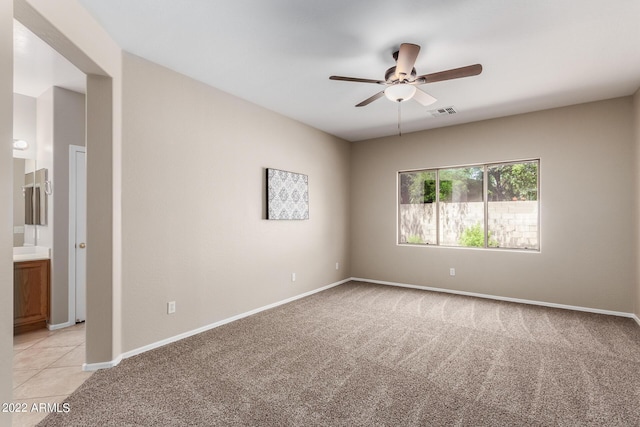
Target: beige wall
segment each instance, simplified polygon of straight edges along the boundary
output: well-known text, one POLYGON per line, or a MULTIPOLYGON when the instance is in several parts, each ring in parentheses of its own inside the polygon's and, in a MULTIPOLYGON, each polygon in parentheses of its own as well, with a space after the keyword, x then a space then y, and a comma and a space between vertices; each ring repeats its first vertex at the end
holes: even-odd
POLYGON ((634 232, 636 225, 635 209, 632 119, 632 98, 617 99, 544 111, 405 135, 353 143, 352 151, 351 196, 351 247, 353 276, 365 278, 625 312, 632 312, 636 256, 634 232), (540 157, 541 191, 541 253, 402 246, 396 245, 397 201, 396 171, 403 170, 540 157), (589 211, 575 209, 584 200, 592 203, 589 211), (456 268, 456 277, 449 277, 449 267, 456 268))
POLYGON ((50 176, 54 190, 49 202, 54 214, 53 233, 51 284, 51 314, 49 323, 54 325, 75 321, 68 318, 68 308, 69 277, 68 273, 69 251, 69 145, 85 146, 85 95, 58 87, 53 87, 53 166, 50 176))
POLYGON ((16 93, 13 93, 13 99, 14 103, 13 108, 13 137, 17 139, 23 139, 29 143, 28 149, 20 152, 27 158, 33 158, 35 149, 36 137, 36 98, 16 93))
MULTIPOLYGON (((12 402, 12 377, 13 355, 12 343, 13 337, 13 286, 12 237, 13 211, 10 203, 0 203, 0 402, 12 402)), ((7 201, 12 199, 12 148, 10 143, 12 139, 13 95, 13 58, 12 35, 13 19, 12 0, 0 0, 0 141, 4 142, 0 144, 0 200, 7 201)), ((0 426, 11 426, 11 414, 0 412, 0 426)))
POLYGON ((640 88, 635 94, 633 98, 633 128, 635 143, 635 183, 636 207, 635 211, 636 219, 636 227, 635 231, 636 239, 636 250, 634 260, 636 267, 636 271, 634 299, 634 313, 640 318, 640 246, 640 88))
POLYGON ((333 283, 350 276, 348 252, 349 167, 350 149, 349 143, 249 103, 132 55, 125 54, 123 61, 123 171, 122 175, 123 261, 123 350, 127 351, 272 303, 333 283), (265 170, 268 166, 309 175, 310 219, 303 221, 265 221, 265 170), (176 301, 177 313, 166 315, 167 301, 176 301), (297 282, 290 281, 292 272, 297 273, 297 282), (338 271, 334 268, 337 261, 343 267, 338 271))
MULTIPOLYGON (((48 179, 51 179, 54 171, 53 164, 54 136, 53 138, 54 122, 54 88, 50 87, 37 97, 36 130, 36 170, 47 169, 48 173, 48 179)), ((39 225, 35 226, 36 232, 36 243, 41 246, 53 248, 53 232, 54 214, 51 196, 46 196, 47 206, 47 212, 46 225, 39 225)))
POLYGON ((115 78, 91 74, 87 76, 87 144, 86 156, 87 176, 87 216, 86 299, 87 363, 98 363, 113 360, 120 355, 120 341, 121 337, 120 322, 121 315, 119 294, 120 278, 115 268, 115 261, 120 260, 120 247, 115 244, 119 236, 114 219, 117 215, 116 201, 120 195, 120 190, 114 183, 119 172, 114 156, 114 151, 119 139, 117 130, 115 109, 120 105, 116 100, 120 96, 114 88, 115 78))

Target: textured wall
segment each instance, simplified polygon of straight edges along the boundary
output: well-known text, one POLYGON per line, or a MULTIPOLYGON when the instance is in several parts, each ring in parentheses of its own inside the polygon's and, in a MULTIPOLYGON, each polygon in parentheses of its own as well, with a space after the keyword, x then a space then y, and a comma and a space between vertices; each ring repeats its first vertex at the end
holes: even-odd
POLYGON ((628 312, 632 312, 636 256, 634 232, 636 228, 634 146, 632 127, 632 97, 627 97, 415 133, 354 143, 352 147, 352 234, 352 274, 357 277, 452 289, 509 297, 628 312), (540 158, 541 252, 474 250, 457 248, 397 246, 397 171, 525 159, 540 158), (578 209, 579 203, 592 203, 589 210, 578 209), (456 277, 449 276, 449 267, 456 267, 456 277))
MULTIPOLYGON (((490 246, 498 246, 506 248, 538 248, 538 201, 502 201, 500 202, 489 202, 487 211, 490 246)), ((474 202, 446 203, 440 202, 440 245, 460 245, 459 241, 465 230, 478 225, 484 230, 484 202, 474 202)), ((399 238, 400 243, 411 242, 411 238, 418 238, 423 243, 435 244, 437 240, 437 232, 434 208, 436 204, 400 204, 399 209, 399 217, 400 221, 399 238)))
POLYGON ((86 121, 85 116, 85 95, 57 87, 53 87, 53 170, 49 173, 55 190, 49 200, 54 213, 52 274, 51 303, 51 317, 49 323, 58 324, 75 321, 68 318, 69 309, 68 305, 69 279, 68 271, 69 261, 69 145, 85 146, 86 121))
POLYGON ((633 98, 633 118, 635 145, 635 185, 633 193, 635 197, 636 204, 635 208, 636 222, 635 237, 636 235, 636 251, 634 260, 636 265, 634 312, 640 318, 640 261, 638 258, 640 254, 640 167, 640 88, 635 94, 633 98))
POLYGON ((122 176, 123 260, 123 350, 128 351, 211 323, 333 283, 350 276, 348 253, 349 166, 350 147, 348 143, 132 55, 125 54, 123 62, 123 172, 122 176), (266 168, 275 168, 309 175, 309 220, 267 221, 265 201, 266 168), (171 316, 166 314, 168 301, 176 301, 177 311, 171 316), (296 273, 297 281, 291 282, 291 273, 296 273), (340 262, 340 270, 335 269, 335 262, 340 262))
MULTIPOLYGON (((12 345, 13 337, 13 289, 12 236, 13 212, 11 203, 1 203, 0 208, 0 358, 0 402, 12 402, 12 377, 13 355, 12 345)), ((13 95, 13 55, 12 40, 13 16, 11 0, 0 0, 0 141, 4 142, 0 146, 0 200, 5 201, 12 200, 12 148, 10 143, 12 139, 13 95)), ((0 412, 0 426, 11 426, 11 414, 0 412)))

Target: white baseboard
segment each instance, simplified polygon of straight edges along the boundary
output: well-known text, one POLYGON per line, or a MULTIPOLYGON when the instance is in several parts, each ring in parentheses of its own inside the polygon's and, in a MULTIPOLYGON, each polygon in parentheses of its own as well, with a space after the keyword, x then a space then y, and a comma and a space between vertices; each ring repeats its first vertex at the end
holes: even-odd
MULTIPOLYGON (((305 293, 301 294, 221 320, 205 326, 170 337, 123 353, 112 361, 87 364, 83 364, 83 371, 92 371, 110 368, 118 365, 122 360, 145 352, 215 328, 252 315, 314 294, 351 281, 358 281, 384 285, 447 293, 504 301, 563 309, 633 318, 640 326, 640 318, 633 313, 629 313, 568 305, 492 295, 416 285, 362 278, 351 277, 305 293)), ((51 325, 50 329, 59 326, 51 325)))
POLYGON ((353 279, 349 278, 308 292, 292 297, 230 317, 199 328, 176 335, 163 340, 159 341, 125 352, 119 357, 109 362, 83 365, 83 370, 94 370, 108 368, 115 366, 122 360, 171 343, 206 331, 249 316, 314 294, 350 281, 353 279))
POLYGON ((123 356, 119 356, 119 357, 113 360, 108 362, 90 363, 83 363, 82 368, 83 371, 96 371, 100 369, 106 369, 111 368, 117 366, 121 361, 123 356))
POLYGON ((541 306, 555 308, 586 312, 632 318, 640 325, 640 320, 635 314, 631 313, 576 306, 547 302, 499 296, 440 288, 400 283, 353 277, 352 280, 384 285, 417 289, 445 293, 469 296, 495 300, 541 306))
POLYGON ((51 331, 61 329, 75 325, 75 322, 64 322, 66 323, 55 324, 51 324, 47 323, 47 329, 51 331))

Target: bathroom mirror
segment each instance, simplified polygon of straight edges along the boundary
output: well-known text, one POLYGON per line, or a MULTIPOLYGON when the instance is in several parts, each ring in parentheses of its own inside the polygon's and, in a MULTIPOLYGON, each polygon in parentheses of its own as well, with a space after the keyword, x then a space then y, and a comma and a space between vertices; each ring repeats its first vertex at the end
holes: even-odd
MULTIPOLYGON (((24 246, 28 241, 33 239, 34 236, 28 236, 29 225, 33 225, 33 220, 27 221, 26 215, 27 201, 27 195, 26 184, 29 179, 28 177, 31 176, 30 181, 34 182, 35 164, 35 160, 14 157, 13 162, 13 247, 24 246)), ((31 244, 36 243, 32 241, 31 244)))
POLYGON ((47 206, 46 194, 44 184, 47 179, 47 175, 46 170, 42 170, 37 178, 36 166, 36 162, 29 152, 14 150, 13 167, 13 247, 30 246, 37 246, 37 240, 36 227, 39 223, 37 221, 44 220, 45 225, 47 216, 46 212, 47 206), (36 213, 34 209, 38 205, 39 217, 36 221, 36 213), (35 197, 40 194, 41 200, 36 202, 35 197), (38 184, 40 177, 42 180, 42 184, 38 184), (44 203, 41 201, 44 197, 44 203))
POLYGON ((47 179, 48 173, 47 169, 39 169, 34 172, 29 172, 25 174, 24 179, 23 191, 25 208, 24 221, 25 225, 47 225, 47 187, 48 181, 47 179))

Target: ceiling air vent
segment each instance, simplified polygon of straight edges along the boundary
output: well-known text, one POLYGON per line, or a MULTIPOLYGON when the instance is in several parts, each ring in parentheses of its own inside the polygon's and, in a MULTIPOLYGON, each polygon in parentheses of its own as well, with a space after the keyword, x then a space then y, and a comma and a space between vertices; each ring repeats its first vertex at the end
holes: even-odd
POLYGON ((451 107, 447 107, 431 110, 427 112, 433 116, 431 117, 436 117, 456 114, 457 112, 453 106, 449 106, 451 107))

